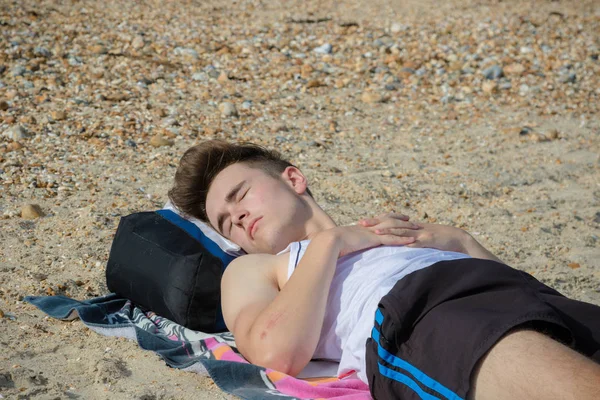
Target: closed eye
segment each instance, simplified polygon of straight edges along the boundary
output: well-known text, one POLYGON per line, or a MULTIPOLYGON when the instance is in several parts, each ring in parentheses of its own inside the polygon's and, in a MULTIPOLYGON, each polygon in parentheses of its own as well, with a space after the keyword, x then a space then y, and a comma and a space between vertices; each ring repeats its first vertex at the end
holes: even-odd
MULTIPOLYGON (((249 188, 248 188, 239 199, 238 202, 242 200, 245 197, 249 190, 249 188)), ((230 221, 228 229, 229 234, 231 234, 231 230, 233 226, 233 225, 230 218, 230 221)))

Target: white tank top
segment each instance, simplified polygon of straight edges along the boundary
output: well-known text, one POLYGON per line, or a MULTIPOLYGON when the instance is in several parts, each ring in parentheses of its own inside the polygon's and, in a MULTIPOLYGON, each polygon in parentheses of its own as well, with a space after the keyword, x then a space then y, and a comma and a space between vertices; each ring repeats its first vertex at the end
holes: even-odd
MULTIPOLYGON (((467 254, 427 248, 412 248, 401 246, 382 246, 350 254, 338 259, 335 273, 330 288, 321 334, 313 359, 325 359, 339 362, 338 377, 357 374, 358 378, 367 384, 365 361, 366 341, 370 334, 374 324, 375 313, 380 299, 391 290, 395 283, 410 273, 427 267, 439 261, 470 258, 467 254)), ((287 277, 291 276, 307 248, 310 240, 294 242, 278 254, 290 252, 287 277)))

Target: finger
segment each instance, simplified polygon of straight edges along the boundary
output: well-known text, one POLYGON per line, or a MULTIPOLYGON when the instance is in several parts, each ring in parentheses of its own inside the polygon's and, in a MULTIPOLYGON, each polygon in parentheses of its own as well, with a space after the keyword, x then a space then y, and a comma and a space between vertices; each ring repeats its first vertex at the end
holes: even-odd
POLYGON ((375 229, 374 232, 375 233, 379 235, 385 235, 404 236, 408 236, 415 237, 420 234, 413 229, 397 228, 385 228, 383 229, 375 229))
POLYGON ((408 236, 385 235, 381 235, 381 240, 382 244, 387 245, 409 245, 415 242, 416 238, 408 236))
POLYGON ((417 230, 423 228, 413 223, 407 221, 391 220, 387 220, 377 224, 369 227, 369 229, 374 230, 397 229, 410 229, 417 230))
POLYGON ((363 226, 367 227, 376 225, 380 223, 379 219, 375 218, 364 218, 366 219, 359 220, 358 223, 363 226))
POLYGON ((415 238, 414 242, 411 243, 406 245, 407 247, 416 248, 423 248, 424 246, 422 242, 415 238))

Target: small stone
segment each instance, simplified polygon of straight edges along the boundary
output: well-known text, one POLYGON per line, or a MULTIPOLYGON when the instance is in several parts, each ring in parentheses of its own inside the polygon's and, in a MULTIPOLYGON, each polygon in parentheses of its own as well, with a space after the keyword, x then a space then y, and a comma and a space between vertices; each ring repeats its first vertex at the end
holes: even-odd
POLYGON ((158 135, 156 135, 151 138, 149 142, 153 147, 171 146, 175 143, 171 140, 167 139, 162 136, 158 135))
POLYGON ((483 73, 484 77, 489 80, 495 79, 499 79, 504 76, 504 73, 502 67, 498 65, 494 65, 484 70, 483 73))
POLYGON ((525 96, 529 92, 530 88, 527 84, 521 84, 519 88, 519 93, 521 96, 525 96))
POLYGON ((132 48, 138 50, 144 47, 144 40, 143 36, 139 35, 132 40, 131 44, 132 48))
POLYGON ((579 263, 578 263, 573 262, 568 264, 568 267, 572 269, 577 269, 581 267, 579 263))
POLYGON ((493 94, 497 92, 498 90, 498 86, 497 82, 493 81, 484 81, 482 85, 482 88, 483 92, 490 94, 493 94))
POLYGON ((94 54, 99 55, 107 54, 108 53, 108 49, 104 46, 99 44, 94 45, 90 46, 89 50, 94 54))
POLYGON ((34 50, 34 54, 37 56, 46 58, 50 58, 52 55, 52 54, 48 49, 41 47, 35 47, 34 50))
POLYGON ((48 275, 43 273, 35 273, 31 275, 33 276, 32 277, 38 281, 41 281, 39 282, 46 280, 48 277, 48 275))
POLYGON ((373 104, 374 103, 380 103, 384 101, 384 98, 380 94, 371 92, 364 92, 361 96, 361 100, 365 103, 373 104))
POLYGON ((197 81, 204 81, 208 80, 208 76, 206 73, 202 72, 197 72, 192 75, 192 80, 197 81))
POLYGON ((218 78, 220 74, 219 72, 214 66, 210 65, 204 69, 205 71, 211 79, 212 78, 216 79, 218 78))
POLYGON ((61 121, 66 119, 67 117, 67 115, 65 111, 61 110, 56 110, 50 112, 51 118, 55 121, 61 121))
POLYGON ((507 66, 503 68, 504 73, 508 75, 519 75, 523 74, 524 71, 525 73, 525 68, 522 64, 516 63, 514 63, 507 66))
POLYGON ((5 93, 7 99, 11 100, 15 98, 19 95, 17 90, 13 89, 11 89, 7 91, 6 94, 5 93))
POLYGON ((249 110, 252 106, 252 102, 250 100, 246 100, 242 102, 241 107, 241 108, 245 110, 249 110))
POLYGON ((559 78, 559 82, 564 83, 575 83, 577 79, 576 73, 572 72, 568 73, 565 73, 560 75, 559 78))
POLYGON ((273 125, 271 129, 271 130, 273 133, 284 132, 288 132, 289 130, 288 126, 282 123, 278 123, 274 125, 273 125))
POLYGON ((15 151, 20 149, 24 146, 20 143, 16 141, 14 142, 12 142, 7 145, 7 151, 15 151))
POLYGON ((416 71, 413 68, 403 67, 399 72, 398 74, 400 78, 407 78, 414 74, 415 74, 416 71))
POLYGON ((9 139, 14 141, 18 141, 29 137, 30 135, 28 133, 23 127, 19 125, 16 125, 8 129, 3 132, 3 136, 9 139))
POLYGON ((1 111, 5 111, 8 110, 9 106, 9 105, 6 101, 2 100, 1 102, 0 100, 0 109, 1 111))
POLYGON ((556 129, 551 129, 551 130, 547 132, 546 137, 551 140, 555 140, 559 138, 559 131, 556 129))
POLYGON ((320 87, 322 86, 326 86, 325 84, 318 79, 309 80, 306 86, 307 89, 312 88, 320 87))
POLYGON ((23 206, 21 210, 21 218, 29 220, 39 218, 44 216, 45 215, 38 204, 28 204, 24 206, 23 206))
POLYGON ((509 81, 505 81, 500 83, 499 88, 501 90, 508 90, 512 88, 512 83, 509 81))
POLYGON ((196 60, 200 57, 197 51, 193 49, 189 48, 176 47, 173 52, 177 55, 180 55, 186 58, 196 60))
POLYGON ((3 310, 0 309, 0 318, 3 318, 5 316, 5 312, 4 314, 3 310))
POLYGON ((217 79, 218 82, 222 84, 228 83, 229 79, 228 75, 225 71, 221 72, 217 79))
POLYGON ((223 117, 236 117, 238 116, 238 112, 234 104, 230 102, 223 102, 218 107, 223 117))
POLYGON ((11 73, 13 74, 11 75, 15 77, 22 76, 26 73, 26 68, 22 66, 18 65, 13 68, 11 73))
POLYGON ((320 54, 331 54, 332 52, 332 45, 328 43, 326 43, 314 49, 313 48, 313 52, 320 54))

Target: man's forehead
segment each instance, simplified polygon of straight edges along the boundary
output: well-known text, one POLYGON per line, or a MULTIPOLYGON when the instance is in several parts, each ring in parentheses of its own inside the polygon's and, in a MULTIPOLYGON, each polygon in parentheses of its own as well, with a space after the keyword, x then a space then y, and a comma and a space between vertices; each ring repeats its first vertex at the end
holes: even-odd
POLYGON ((225 198, 231 189, 243 181, 247 181, 264 172, 254 168, 253 168, 241 163, 236 163, 227 167, 217 174, 209 188, 206 201, 207 213, 211 214, 219 210, 215 209, 225 202, 225 198))

